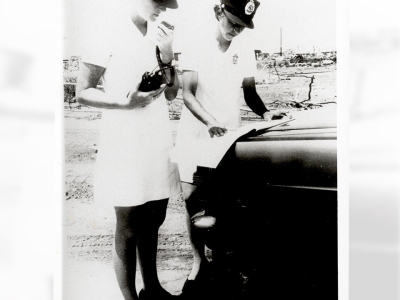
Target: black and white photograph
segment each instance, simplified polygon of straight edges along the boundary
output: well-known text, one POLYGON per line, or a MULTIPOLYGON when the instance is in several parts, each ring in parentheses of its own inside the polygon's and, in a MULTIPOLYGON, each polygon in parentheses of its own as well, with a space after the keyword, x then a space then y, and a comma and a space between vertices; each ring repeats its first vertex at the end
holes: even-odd
POLYGON ((400 298, 400 233, 399 79, 400 29, 395 1, 327 0, 278 1, 256 0, 13 0, 0 2, 0 187, 0 299, 66 300, 70 299, 285 299, 396 300, 400 298))
POLYGON ((337 71, 336 4, 334 0, 283 1, 245 0, 117 0, 113 1, 69 0, 64 3, 63 70, 64 102, 64 163, 63 235, 62 300, 99 299, 338 299, 338 235, 337 124, 337 71))

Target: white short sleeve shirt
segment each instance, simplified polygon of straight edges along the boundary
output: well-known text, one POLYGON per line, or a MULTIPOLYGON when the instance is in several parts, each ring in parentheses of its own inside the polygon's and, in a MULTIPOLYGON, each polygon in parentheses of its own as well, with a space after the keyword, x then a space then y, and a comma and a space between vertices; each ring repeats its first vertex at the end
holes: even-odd
MULTIPOLYGON (((169 153, 173 146, 168 109, 164 95, 163 95, 146 107, 129 110, 109 109, 102 110, 101 128, 98 153, 96 160, 96 166, 94 188, 94 197, 96 202, 104 207, 117 206, 135 206, 150 201, 168 198, 181 192, 179 176, 176 165, 169 160, 169 153)), ((143 73, 152 71, 157 65, 155 46, 148 37, 153 29, 149 23, 148 34, 144 37, 129 18, 117 13, 104 21, 106 26, 98 26, 99 31, 92 39, 88 49, 82 57, 82 61, 106 68, 103 76, 105 93, 115 101, 124 101, 132 88, 140 83, 143 73)))
MULTIPOLYGON (((230 46, 226 52, 222 53, 219 49, 216 41, 213 35, 213 31, 209 31, 208 34, 198 35, 196 42, 188 43, 186 48, 183 49, 180 67, 183 71, 196 71, 198 80, 196 95, 197 99, 207 111, 216 119, 228 128, 238 128, 240 125, 240 109, 239 100, 243 79, 246 77, 253 77, 256 72, 256 63, 254 51, 247 44, 242 44, 239 37, 234 38, 230 46)), ((201 143, 202 139, 210 138, 207 126, 201 122, 184 106, 178 128, 176 148, 183 147, 187 143, 201 143)), ((179 168, 182 181, 188 182, 192 182, 192 176, 197 166, 188 161, 179 161, 179 168)))

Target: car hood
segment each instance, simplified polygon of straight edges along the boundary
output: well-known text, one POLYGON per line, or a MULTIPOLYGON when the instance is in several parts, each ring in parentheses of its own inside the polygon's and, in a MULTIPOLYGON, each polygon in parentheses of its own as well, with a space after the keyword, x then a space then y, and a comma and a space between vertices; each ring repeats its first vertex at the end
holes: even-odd
POLYGON ((336 107, 323 108, 299 111, 291 111, 290 114, 294 120, 280 126, 273 127, 264 133, 260 133, 255 136, 247 136, 239 141, 254 141, 258 140, 283 139, 336 139, 337 135, 337 112, 336 107))
POLYGON ((307 110, 299 111, 291 111, 290 114, 295 120, 286 124, 286 125, 273 128, 272 131, 282 130, 307 129, 314 129, 333 128, 337 128, 337 118, 336 114, 337 112, 336 107, 323 108, 307 110))

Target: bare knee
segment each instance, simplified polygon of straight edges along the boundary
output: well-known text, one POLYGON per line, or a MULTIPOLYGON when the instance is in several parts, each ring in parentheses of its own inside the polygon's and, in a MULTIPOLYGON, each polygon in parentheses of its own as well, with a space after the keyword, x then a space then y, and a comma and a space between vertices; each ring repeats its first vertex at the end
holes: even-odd
POLYGON ((115 209, 117 220, 116 228, 115 233, 115 249, 118 256, 121 257, 127 252, 136 251, 137 238, 140 234, 141 227, 140 225, 141 211, 140 207, 116 207, 115 209))
POLYGON ((139 234, 134 230, 131 228, 118 228, 118 226, 115 232, 115 251, 118 257, 121 259, 125 260, 129 258, 131 253, 136 251, 136 247, 139 234))

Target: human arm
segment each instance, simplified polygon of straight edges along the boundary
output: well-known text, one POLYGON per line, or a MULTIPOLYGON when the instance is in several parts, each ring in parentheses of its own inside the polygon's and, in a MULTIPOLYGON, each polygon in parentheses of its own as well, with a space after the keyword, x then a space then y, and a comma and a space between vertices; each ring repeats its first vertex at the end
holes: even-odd
POLYGON ((243 89, 245 102, 252 111, 261 117, 267 112, 269 112, 269 111, 265 106, 262 100, 258 94, 256 90, 255 81, 254 77, 248 77, 243 79, 242 85, 243 89))
MULTIPOLYGON (((165 94, 165 98, 170 101, 174 100, 176 98, 179 88, 179 81, 177 71, 175 68, 175 75, 174 84, 170 87, 167 86, 164 93, 165 94)), ((167 72, 170 72, 170 70, 167 70, 167 72)), ((170 77, 170 74, 169 75, 170 77)))
POLYGON ((196 118, 207 126, 210 136, 211 137, 215 136, 219 137, 224 135, 227 131, 224 125, 220 123, 209 113, 205 109, 198 100, 195 95, 198 81, 197 72, 193 71, 183 71, 183 97, 185 106, 187 107, 196 118))
POLYGON ((133 87, 129 93, 125 98, 119 99, 110 98, 108 95, 96 88, 98 81, 105 71, 106 69, 103 67, 83 62, 80 67, 80 75, 79 73, 76 89, 77 101, 82 104, 98 108, 117 109, 132 109, 146 106, 156 99, 165 89, 165 85, 162 86, 157 90, 149 92, 140 92, 138 89, 140 83, 133 87))
POLYGON ((254 77, 245 77, 242 83, 245 101, 252 111, 267 121, 275 120, 277 119, 281 119, 285 116, 287 116, 286 112, 272 112, 267 109, 264 104, 262 100, 258 94, 256 90, 255 81, 254 77))

